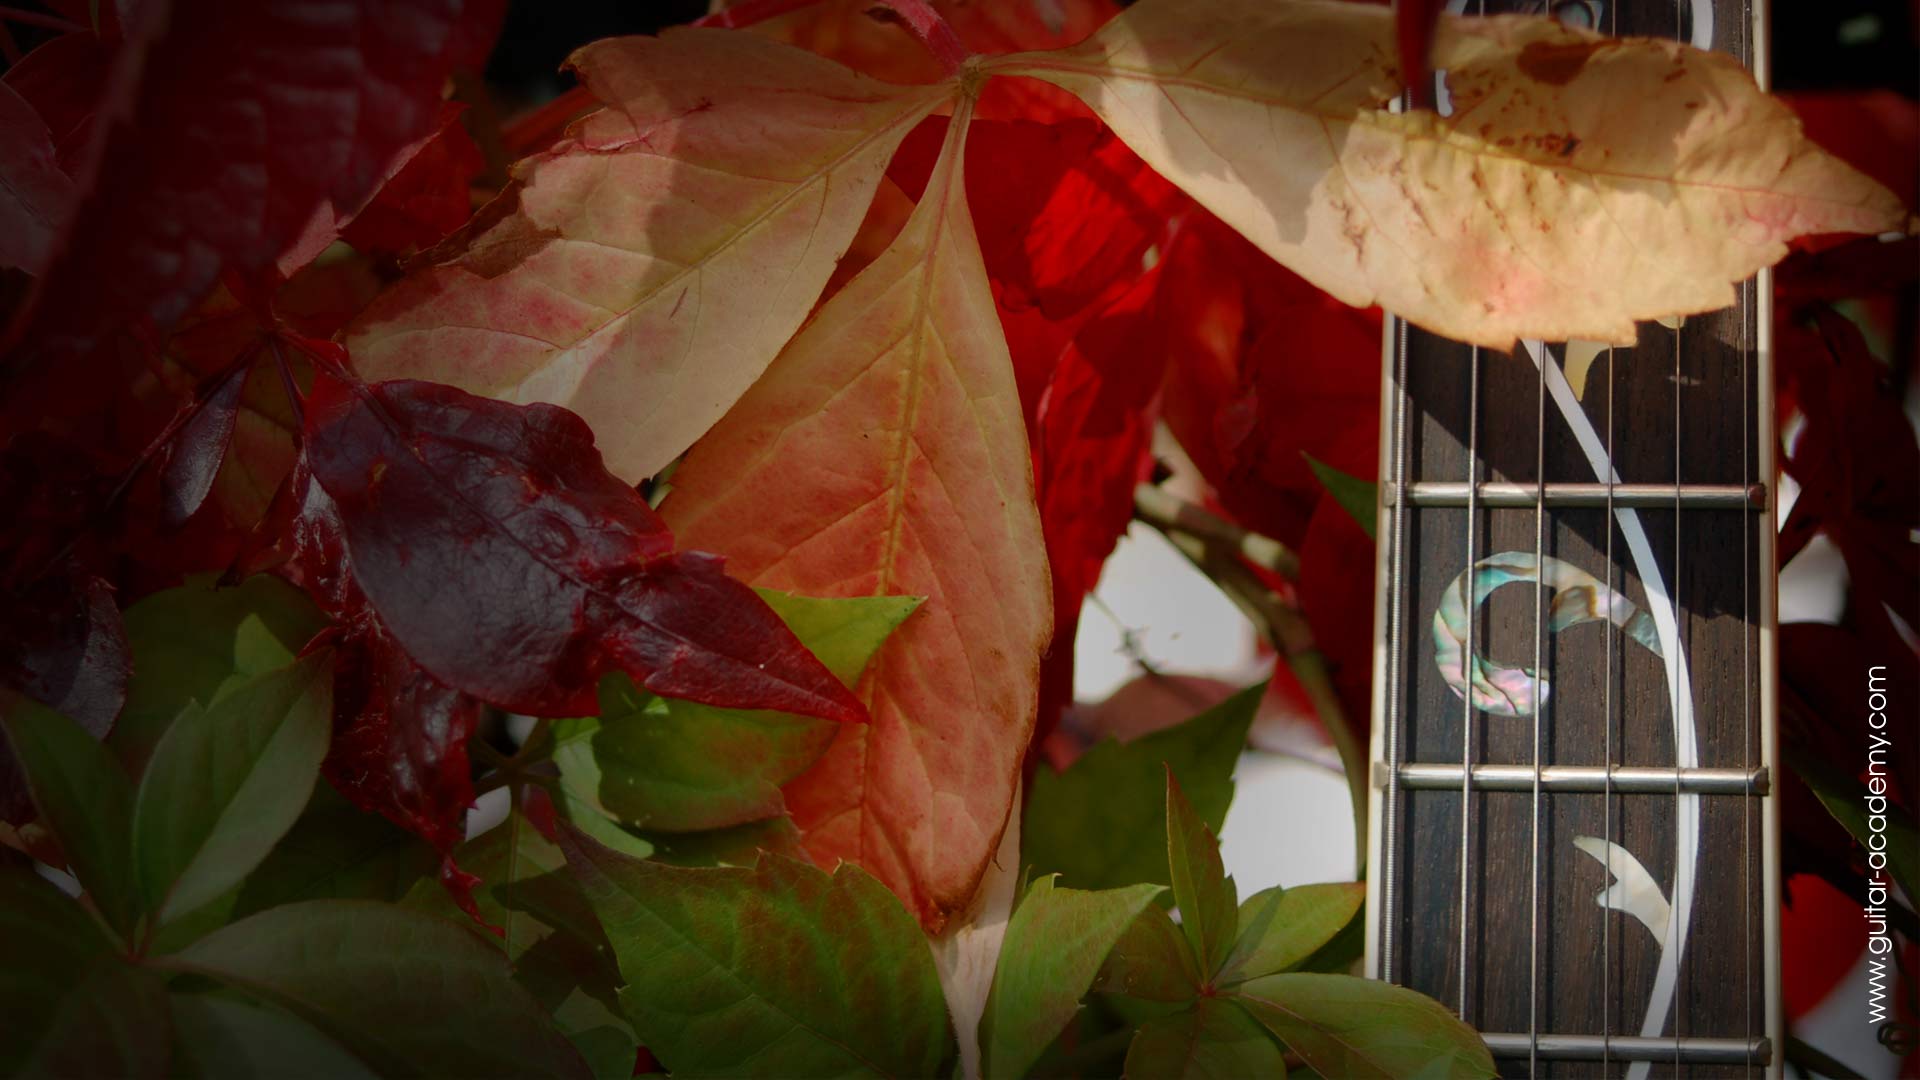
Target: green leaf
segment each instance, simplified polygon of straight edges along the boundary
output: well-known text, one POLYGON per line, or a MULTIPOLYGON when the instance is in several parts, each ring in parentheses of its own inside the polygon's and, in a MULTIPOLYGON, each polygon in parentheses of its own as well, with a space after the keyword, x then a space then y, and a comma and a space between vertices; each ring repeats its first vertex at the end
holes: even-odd
POLYGON ((69 866, 109 924, 125 936, 138 915, 131 861, 132 793, 128 777, 108 750, 75 722, 23 697, 0 705, 0 720, 25 775, 34 803, 66 855, 69 866))
POLYGON ((800 596, 769 589, 754 590, 778 614, 799 640, 842 682, 852 688, 882 644, 924 602, 924 598, 911 596, 878 596, 830 599, 800 596))
MULTIPOLYGON (((590 802, 577 797, 564 786, 556 786, 552 792, 556 813, 610 848, 635 858, 647 858, 655 854, 655 845, 647 839, 622 826, 594 800, 590 802)), ((574 723, 576 721, 561 721, 555 725, 574 723)))
POLYGON ((985 1075, 1022 1077, 1078 1011, 1080 1001, 1113 945, 1161 889, 1150 884, 1097 892, 1055 888, 1051 876, 1035 881, 1008 923, 980 1028, 985 1075))
POLYGON ((146 597, 125 611, 125 626, 133 663, 126 704, 107 742, 132 772, 139 773, 165 731, 190 700, 209 707, 226 693, 256 676, 291 664, 304 644, 326 625, 326 620, 299 590, 272 576, 257 575, 235 587, 217 588, 211 576, 146 597))
POLYGON ((605 677, 600 688, 601 715, 590 737, 590 751, 599 770, 597 791, 582 791, 576 781, 572 730, 568 754, 556 752, 565 784, 577 799, 592 794, 613 817, 634 827, 667 832, 693 831, 725 827, 784 814, 786 807, 780 788, 809 768, 835 739, 837 723, 773 712, 724 709, 681 700, 659 698, 638 689, 624 674, 605 677))
POLYGON ((1296 969, 1335 939, 1354 920, 1364 904, 1365 885, 1361 883, 1329 883, 1263 890, 1240 906, 1239 919, 1241 930, 1232 955, 1221 976, 1222 982, 1237 981, 1296 969))
POLYGON ((1182 916, 1181 928, 1191 944, 1201 972, 1209 978, 1220 970, 1229 956, 1238 930, 1238 913, 1233 883, 1226 878, 1216 839, 1192 807, 1169 768, 1166 788, 1168 857, 1176 906, 1182 916))
POLYGON ((1124 1076, 1131 1080, 1240 1080, 1244 1078, 1280 1078, 1288 1075, 1280 1048, 1260 1026, 1230 1001, 1219 998, 1201 998, 1192 1009, 1144 1023, 1135 1036, 1127 1053, 1124 1076))
POLYGON ((652 837, 656 851, 654 857, 664 863, 682 866, 730 866, 751 867, 758 863, 762 851, 802 861, 807 859, 798 831, 788 816, 783 816, 724 829, 693 833, 657 834, 652 837))
POLYGON ((1885 850, 1888 868, 1899 887, 1910 899, 1920 894, 1920 830, 1916 829, 1914 816, 1884 795, 1874 796, 1863 782, 1829 763, 1810 754, 1794 753, 1789 764, 1829 812, 1866 851, 1885 850), (1877 815, 1884 820, 1878 832, 1870 819, 1877 815))
POLYGON ((165 982, 150 972, 113 958, 78 973, 79 983, 61 999, 30 1060, 21 1071, 26 1076, 67 1077, 109 1077, 136 1080, 165 1076, 171 1039, 165 982))
POLYGON ((1378 504, 1378 485, 1334 468, 1303 452, 1303 456, 1316 477, 1336 503, 1358 523, 1370 539, 1376 536, 1378 504))
POLYGON ((0 864, 0 942, 5 942, 4 961, 0 961, 0 1043, 0 1075, 14 1076, 30 1058, 38 1041, 51 1028, 64 1003, 95 965, 113 961, 113 942, 81 906, 46 879, 21 866, 0 864))
POLYGON ((1190 944, 1165 912, 1158 907, 1149 907, 1136 918, 1109 953, 1093 984, 1093 990, 1147 1001, 1185 1003, 1195 999, 1204 981, 1190 944))
POLYGON ((226 991, 175 993, 170 998, 175 1038, 171 1075, 213 1078, 270 1076, 281 1080, 372 1080, 378 1074, 312 1025, 285 1010, 226 991))
POLYGON ((237 918, 276 906, 303 900, 327 899, 398 900, 421 878, 435 874, 441 857, 425 842, 379 815, 359 810, 326 783, 316 784, 305 811, 264 861, 246 879, 232 912, 237 918))
POLYGON ((1411 990, 1377 981, 1336 974, 1287 973, 1261 977, 1240 985, 1231 996, 1311 1067, 1323 1075, 1368 1080, 1395 1080, 1407 1077, 1493 1077, 1493 1060, 1479 1036, 1438 1003, 1411 990))
MULTIPOLYGON (((645 693, 623 675, 611 675, 600 683, 600 717, 555 724, 553 753, 569 796, 634 827, 667 833, 715 829, 778 816, 786 811, 780 788, 810 767, 837 735, 835 723, 774 712, 725 709, 645 693)), ((878 648, 921 601, 912 597, 815 599, 762 590, 761 594, 803 642, 848 686, 854 685, 878 648)))
POLYGON ((145 903, 161 925, 193 911, 240 883, 293 825, 310 798, 330 739, 332 716, 332 655, 325 650, 290 666, 263 674, 228 692, 204 710, 189 708, 161 737, 139 789, 134 816, 137 870, 145 903))
POLYGON ((576 989, 553 1012, 556 1024, 581 1053, 596 1080, 626 1080, 633 1075, 638 1042, 626 1020, 595 996, 576 989))
POLYGON ((915 919, 886 888, 864 871, 844 862, 833 875, 778 856, 764 856, 755 868, 681 868, 621 857, 573 829, 561 834, 568 859, 614 948, 626 986, 620 998, 640 1040, 676 1075, 821 1077, 871 1073, 915 1077, 945 1075, 957 1053, 932 955, 915 919))
MULTIPOLYGON (((517 964, 527 951, 552 932, 552 927, 521 907, 508 904, 501 891, 526 879, 563 869, 567 863, 559 848, 541 834, 517 807, 498 825, 464 842, 453 851, 453 859, 465 871, 481 879, 472 896, 483 921, 504 931, 500 936, 487 936, 503 947, 509 960, 517 964)), ((418 881, 403 900, 405 906, 462 923, 469 918, 453 904, 445 888, 435 879, 429 878, 418 881)))
POLYGON ((272 908, 214 932, 165 962, 167 966, 205 975, 289 1010, 338 1041, 380 1073, 489 1076, 585 1076, 587 1068, 525 988, 514 982, 504 958, 466 929, 448 921, 390 905, 359 901, 319 900, 272 908))
POLYGON ((1265 686, 1261 683, 1176 726, 1122 744, 1109 739, 1089 749, 1064 773, 1041 767, 1036 772, 1024 809, 1023 858, 1035 873, 1060 873, 1064 884, 1085 889, 1104 889, 1139 883, 1169 884, 1165 821, 1165 771, 1169 766, 1209 828, 1220 829, 1234 791, 1231 777, 1265 686))

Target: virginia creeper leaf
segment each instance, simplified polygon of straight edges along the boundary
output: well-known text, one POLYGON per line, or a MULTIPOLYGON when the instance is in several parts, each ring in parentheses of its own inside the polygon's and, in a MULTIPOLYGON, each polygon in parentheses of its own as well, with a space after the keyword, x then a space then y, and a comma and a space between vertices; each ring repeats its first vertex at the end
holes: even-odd
MULTIPOLYGON (((835 736, 833 723, 773 712, 723 709, 683 700, 659 698, 636 689, 625 676, 616 674, 602 679, 598 720, 573 721, 556 734, 555 756, 564 782, 577 798, 597 805, 632 827, 668 832, 724 828, 784 814, 786 807, 779 788, 810 767, 835 736)), ((875 597, 821 600, 762 590, 761 595, 809 650, 850 688, 888 636, 919 604, 912 597, 875 597)))
POLYGON ((71 720, 31 700, 17 696, 0 703, 0 724, 23 771, 35 805, 64 852, 70 868, 110 926, 125 934, 138 915, 138 900, 131 863, 132 788, 127 776, 101 743, 71 720))
POLYGON ((1136 917, 1110 951, 1092 985, 1093 990, 1154 1002, 1186 1003, 1195 1000, 1205 979, 1199 970, 1192 947, 1164 910, 1152 905, 1136 917))
MULTIPOLYGON (((71 560, 36 581, 0 595, 0 687, 10 687, 72 719, 94 740, 108 736, 125 699, 129 670, 128 650, 121 617, 109 585, 71 560)), ((17 821, 29 812, 19 765, 10 752, 0 745, 0 818, 17 821)))
POLYGON ((1168 767, 1188 793, 1203 824, 1216 831, 1223 824, 1233 791, 1231 777, 1264 689, 1262 684, 1240 692, 1223 703, 1173 727, 1122 744, 1110 739, 1091 748, 1062 773, 1043 766, 1037 768, 1024 810, 1023 860, 1038 873, 1060 872, 1064 882, 1080 888, 1103 889, 1138 883, 1169 884, 1165 789, 1168 767))
POLYGON ((511 980, 505 958, 459 925, 389 905, 357 901, 319 900, 272 908, 216 931, 169 959, 169 966, 205 975, 289 1010, 343 1044, 380 1073, 491 1076, 585 1076, 585 1065, 525 990, 511 980))
POLYGON ((1128 1048, 1124 1076, 1130 1080, 1226 1080, 1237 1077, 1282 1078, 1287 1072, 1280 1048, 1271 1037, 1234 1002, 1223 998, 1201 998, 1191 1008, 1175 1015, 1153 1019, 1142 1025, 1128 1048))
POLYGON ((655 856, 659 861, 673 865, 700 867, 719 866, 753 867, 763 851, 796 860, 805 860, 807 856, 798 831, 789 817, 782 816, 731 828, 692 833, 657 834, 652 838, 657 849, 655 856))
POLYGON ((1341 471, 1309 456, 1307 460, 1315 475, 1336 503, 1351 516, 1370 538, 1375 537, 1378 505, 1378 485, 1341 471))
POLYGON ((147 321, 164 332, 189 311, 225 269, 250 277, 273 272, 277 259, 317 215, 348 216, 370 197, 400 151, 434 127, 443 83, 453 66, 483 58, 489 30, 467 25, 498 17, 496 5, 453 0, 300 1, 267 5, 151 4, 133 6, 100 112, 108 128, 63 238, 64 249, 47 269, 30 318, 15 329, 16 362, 44 366, 65 357, 83 356, 131 325, 147 321))
POLYGON ((1357 477, 1377 475, 1381 327, 1378 312, 1363 312, 1343 305, 1273 260, 1210 214, 1195 212, 1170 243, 1162 268, 1161 307, 1169 315, 1161 327, 1168 353, 1162 415, 1230 515, 1241 524, 1297 548, 1324 493, 1303 453, 1357 477))
POLYGON ((203 389, 192 406, 196 410, 172 437, 161 470, 164 521, 172 525, 179 525, 195 513, 210 493, 231 445, 237 421, 241 397, 250 368, 248 364, 237 362, 203 389))
POLYGON ((322 616, 300 592, 276 578, 261 575, 225 589, 204 578, 147 596, 125 612, 126 635, 135 665, 127 686, 126 706, 108 741, 117 755, 134 770, 142 771, 155 743, 189 700, 210 707, 227 693, 257 676, 292 663, 297 653, 325 624, 322 616))
POLYGON ((431 265, 377 301, 347 335, 357 363, 371 378, 427 378, 517 402, 548 402, 573 408, 595 428, 612 472, 632 482, 658 471, 703 433, 762 371, 810 310, 861 220, 896 144, 919 118, 952 94, 952 88, 885 85, 798 50, 745 35, 709 30, 675 30, 660 37, 603 40, 575 52, 570 64, 605 107, 577 122, 567 141, 516 166, 516 184, 447 245, 428 254, 431 265))
POLYGON ((1338 974, 1288 973, 1262 977, 1238 986, 1231 997, 1286 1044, 1289 1049, 1320 1074, 1366 1080, 1392 1080, 1411 1076, 1488 1077, 1495 1075, 1492 1058, 1477 1034, 1435 1001, 1413 991, 1387 983, 1338 974))
POLYGON ((436 871, 440 857, 419 838, 378 815, 358 809, 327 784, 317 784, 303 814, 249 877, 236 900, 233 915, 238 918, 285 903, 319 899, 399 900, 418 879, 436 871))
POLYGON ((7 961, 0 969, 0 1010, 9 1020, 0 1031, 0 1073, 16 1076, 33 1054, 36 1043, 48 1032, 67 998, 78 993, 86 973, 98 965, 114 965, 113 946, 95 920, 61 890, 23 865, 0 865, 0 935, 8 944, 7 961))
POLYGON ((922 595, 928 600, 884 645, 860 687, 873 723, 841 729, 820 762, 786 789, 787 802, 816 863, 853 860, 894 889, 932 930, 969 901, 1004 827, 1034 714, 1038 660, 1051 629, 1048 579, 1017 392, 975 243, 959 168, 967 116, 963 105, 923 198, 890 248, 827 303, 738 404, 679 468, 663 510, 686 544, 725 553, 737 574, 757 585, 817 596, 922 595))
POLYGON ((464 108, 454 104, 443 105, 436 130, 381 187, 375 196, 341 231, 341 238, 362 251, 406 253, 433 245, 465 223, 472 214, 470 183, 485 166, 481 153, 459 118, 464 108))
POLYGON ((239 687, 208 708, 185 711, 160 740, 137 793, 133 821, 136 868, 146 908, 160 925, 193 911, 241 882, 294 824, 309 799, 328 745, 332 718, 332 653, 323 650, 285 669, 265 674, 239 687))
POLYGON ((688 869, 624 858, 575 831, 562 830, 560 844, 610 940, 628 985, 620 995, 640 1040, 673 1074, 694 1076, 836 1076, 867 1073, 896 1076, 944 1076, 956 1052, 932 955, 912 917, 882 885, 853 865, 844 864, 832 875, 779 856, 763 856, 755 868, 688 869))
POLYGON ((47 1028, 33 1033, 41 1036, 32 1057, 20 1073, 27 1076, 74 1077, 109 1076, 138 1080, 158 1080, 166 1074, 170 1037, 170 1024, 165 983, 153 973, 123 962, 117 956, 76 973, 76 986, 61 998, 47 1028))
POLYGON ((1785 240, 1809 232, 1877 232, 1904 228, 1908 215, 1897 197, 1805 139, 1790 109, 1760 92, 1736 58, 1653 39, 1607 39, 1545 19, 1442 19, 1434 40, 1433 67, 1446 71, 1453 112, 1390 113, 1384 106, 1400 91, 1392 12, 1382 7, 1298 0, 1142 0, 1070 50, 989 61, 985 71, 1036 76, 1077 93, 1149 164, 1277 259, 1347 304, 1378 304, 1447 336, 1506 350, 1517 337, 1634 342, 1634 320, 1723 308, 1736 300, 1732 284, 1785 256, 1785 240))
POLYGON ((1023 1077, 1073 1016, 1109 951, 1160 890, 1158 886, 1142 885, 1099 892, 1055 888, 1052 877, 1035 880, 1008 924, 980 1028, 983 1075, 1023 1077))
POLYGON ((1238 912, 1233 883, 1226 877, 1216 838, 1199 817, 1168 767, 1166 781, 1168 856, 1175 904, 1181 914, 1181 929, 1193 947, 1201 972, 1211 978, 1224 965, 1238 933, 1238 912))
POLYGON ((1293 970, 1326 945, 1353 921, 1365 899, 1365 885, 1360 883, 1328 883, 1262 890, 1240 905, 1239 916, 1240 936, 1220 979, 1230 982, 1293 970))
POLYGON ((727 577, 715 557, 672 551, 672 538, 641 497, 602 468, 592 435, 578 417, 552 406, 512 406, 428 382, 361 383, 319 373, 307 403, 305 458, 337 510, 355 579, 387 629, 415 662, 446 684, 506 709, 543 715, 591 713, 597 677, 607 669, 625 670, 652 690, 725 706, 779 709, 838 720, 858 720, 861 707, 746 587, 727 577))
POLYGON ((33 275, 43 271, 78 193, 72 179, 60 166, 53 137, 44 118, 13 87, 0 82, 0 266, 18 267, 33 275))
POLYGON ((172 1075, 209 1078, 271 1075, 289 1080, 373 1080, 377 1073, 314 1027, 288 1011, 229 992, 171 993, 168 1002, 175 1036, 172 1075))

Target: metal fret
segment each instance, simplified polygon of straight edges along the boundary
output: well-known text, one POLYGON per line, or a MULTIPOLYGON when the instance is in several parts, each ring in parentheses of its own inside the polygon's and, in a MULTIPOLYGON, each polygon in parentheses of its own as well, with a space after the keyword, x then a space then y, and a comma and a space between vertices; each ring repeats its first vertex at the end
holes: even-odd
MULTIPOLYGON (((1683 793, 1710 795, 1770 795, 1770 774, 1766 768, 1699 768, 1545 765, 1538 772, 1541 789, 1551 792, 1598 792, 1671 794, 1677 789, 1683 793)), ((1463 783, 1463 768, 1458 763, 1403 763, 1397 770, 1399 785, 1408 790, 1459 790, 1463 783)), ((1470 788, 1477 791, 1532 791, 1535 774, 1532 765, 1479 765, 1472 767, 1470 788)))
MULTIPOLYGON (((1484 508, 1535 508, 1537 504, 1553 509, 1613 507, 1700 510, 1730 510, 1763 511, 1770 507, 1765 485, 1627 483, 1611 485, 1599 483, 1565 482, 1540 485, 1493 481, 1482 482, 1475 489, 1459 481, 1421 481, 1406 485, 1407 502, 1417 508, 1467 507, 1472 502, 1484 508)), ((1400 492, 1395 484, 1382 485, 1382 499, 1393 502, 1400 492)))
POLYGON ((1651 1061, 1703 1065, 1766 1065, 1772 1056, 1772 1043, 1764 1036, 1741 1038, 1606 1036, 1583 1034, 1541 1034, 1533 1041, 1527 1033, 1483 1033, 1484 1039, 1495 1058, 1524 1058, 1532 1055, 1544 1060, 1599 1061, 1609 1058, 1625 1061, 1651 1061))

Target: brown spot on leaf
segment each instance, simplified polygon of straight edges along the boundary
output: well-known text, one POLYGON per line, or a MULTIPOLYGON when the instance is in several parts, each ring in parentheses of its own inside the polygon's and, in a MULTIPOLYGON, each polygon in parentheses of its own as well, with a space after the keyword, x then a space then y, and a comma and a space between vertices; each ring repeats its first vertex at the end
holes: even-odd
POLYGON ((1579 74, 1593 54, 1606 45, 1600 42, 1582 42, 1563 44, 1536 42, 1523 48, 1516 61, 1522 73, 1539 82, 1555 86, 1565 85, 1579 74))

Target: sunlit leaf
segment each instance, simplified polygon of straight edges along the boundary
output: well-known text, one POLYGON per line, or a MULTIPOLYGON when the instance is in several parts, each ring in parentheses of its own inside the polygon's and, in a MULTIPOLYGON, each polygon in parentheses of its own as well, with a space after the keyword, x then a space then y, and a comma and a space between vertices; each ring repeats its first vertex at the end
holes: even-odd
POLYGON ((1733 284, 1786 255, 1785 240, 1809 232, 1877 232, 1904 227, 1908 215, 1897 197, 1807 141, 1790 109, 1761 93, 1738 60, 1664 40, 1604 38, 1545 19, 1442 19, 1433 42, 1432 66, 1446 72, 1452 113, 1387 111, 1400 89, 1392 12, 1385 7, 1296 0, 1142 0, 1073 49, 989 61, 986 70, 1035 76, 1078 93, 1146 161, 1283 263, 1347 304, 1381 306, 1450 337, 1505 349, 1518 337, 1633 342, 1634 320, 1723 308, 1735 302, 1733 284))
POLYGON ((753 584, 816 596, 919 595, 928 599, 882 647, 860 687, 873 722, 842 728, 821 761, 786 789, 787 803, 815 861, 854 860, 884 881, 934 930, 971 898, 1004 826, 1033 718, 1039 656, 1051 631, 1049 589, 1029 459, 1012 371, 981 265, 959 174, 965 115, 955 124, 927 192, 891 247, 833 298, 678 470, 663 512, 684 545, 725 553, 732 571, 753 584))
POLYGON ((582 119, 564 142, 516 167, 517 183, 461 233, 428 255, 430 265, 375 303, 346 337, 359 368, 372 378, 426 378, 518 402, 542 401, 571 407, 593 425, 612 471, 632 482, 659 470, 701 435, 758 376, 807 314, 859 225, 896 145, 918 119, 952 94, 952 87, 893 87, 797 50, 743 34, 681 29, 657 38, 631 37, 599 42, 577 51, 570 62, 605 108, 582 119))

